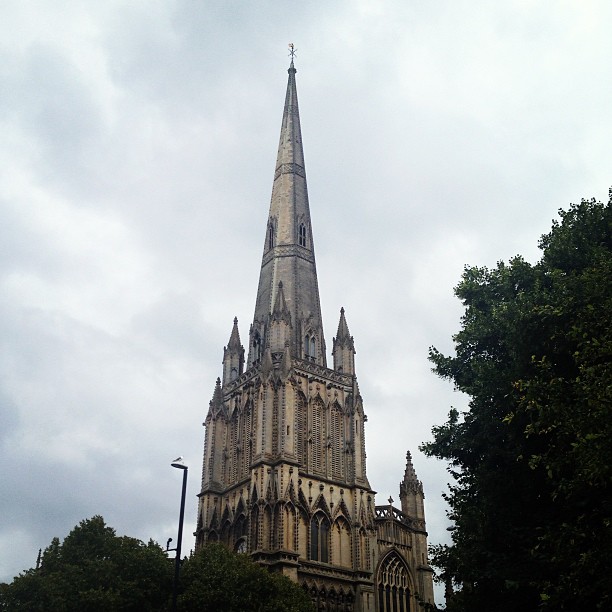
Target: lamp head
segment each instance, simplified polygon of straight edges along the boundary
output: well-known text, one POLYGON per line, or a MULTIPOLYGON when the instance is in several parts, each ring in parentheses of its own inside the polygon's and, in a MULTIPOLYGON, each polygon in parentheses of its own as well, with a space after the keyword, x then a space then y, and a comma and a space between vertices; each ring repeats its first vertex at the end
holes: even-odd
POLYGON ((178 456, 171 464, 171 466, 180 469, 187 470, 188 466, 184 463, 184 459, 182 456, 178 456))

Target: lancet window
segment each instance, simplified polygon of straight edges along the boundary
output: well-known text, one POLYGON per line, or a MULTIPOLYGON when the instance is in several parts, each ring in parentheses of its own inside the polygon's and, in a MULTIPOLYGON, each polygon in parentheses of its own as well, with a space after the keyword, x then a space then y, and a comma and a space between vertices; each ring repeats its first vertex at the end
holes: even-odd
POLYGON ((313 361, 317 360, 316 359, 316 339, 314 334, 306 334, 304 338, 304 355, 305 359, 313 361))
POLYGON ((274 226, 272 222, 270 222, 268 226, 268 250, 272 249, 274 246, 274 236, 275 238, 274 226))
POLYGON ((261 353, 262 349, 261 344, 261 338, 258 332, 255 332, 253 339, 253 363, 256 364, 258 363, 261 357, 261 353))
POLYGON ((305 224, 301 223, 299 227, 299 245, 303 247, 306 247, 306 228, 305 224))
POLYGON ((311 519, 310 528, 310 559, 327 563, 329 562, 329 521, 325 515, 321 512, 317 512, 311 519))

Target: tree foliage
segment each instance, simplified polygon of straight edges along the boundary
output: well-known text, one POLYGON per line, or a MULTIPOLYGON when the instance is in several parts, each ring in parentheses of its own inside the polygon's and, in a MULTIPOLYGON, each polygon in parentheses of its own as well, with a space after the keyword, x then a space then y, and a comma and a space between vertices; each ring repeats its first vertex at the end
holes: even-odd
POLYGON ((181 582, 182 592, 179 596, 179 609, 188 612, 313 612, 314 608, 311 600, 307 593, 286 577, 278 574, 273 574, 255 563, 246 555, 233 553, 220 544, 210 544, 201 549, 186 561, 181 572, 181 582))
POLYGON ((166 610, 172 587, 172 566, 162 548, 151 540, 148 544, 134 538, 116 535, 115 530, 107 526, 100 515, 84 520, 69 533, 62 543, 55 537, 42 555, 40 567, 23 572, 10 583, 1 585, 0 596, 0 609, 12 612, 26 611, 31 612, 39 611, 70 612, 147 611, 166 610))
MULTIPOLYGON (((174 562, 159 545, 152 541, 147 544, 127 536, 118 537, 113 529, 106 525, 102 517, 95 516, 78 524, 62 542, 56 537, 42 554, 40 567, 24 571, 9 584, 0 584, 0 611, 13 612, 148 612, 169 610, 173 586, 174 562)), ((248 555, 238 555, 219 545, 209 545, 181 563, 178 610, 182 612, 312 612, 314 608, 309 596, 297 585, 284 576, 273 574, 253 562, 248 555)))
POLYGON ((589 200, 561 211, 550 232, 541 238, 542 259, 534 266, 518 257, 493 269, 467 267, 455 292, 466 307, 460 331, 454 336, 456 356, 445 356, 432 347, 429 354, 435 371, 470 396, 469 410, 462 414, 453 408, 446 423, 433 429, 433 440, 421 447, 428 455, 447 460, 454 480, 447 498, 454 527, 451 546, 433 547, 434 559, 444 578, 453 580, 458 589, 448 610, 603 610, 612 608, 612 589, 608 574, 612 561, 612 191, 608 205, 589 200))

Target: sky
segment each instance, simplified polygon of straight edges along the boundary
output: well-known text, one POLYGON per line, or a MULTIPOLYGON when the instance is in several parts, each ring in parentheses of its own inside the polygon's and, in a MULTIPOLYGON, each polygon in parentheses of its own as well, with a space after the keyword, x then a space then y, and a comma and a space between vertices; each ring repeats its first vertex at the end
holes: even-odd
POLYGON ((244 343, 253 314, 289 64, 287 43, 295 43, 298 92, 323 318, 329 348, 342 306, 355 341, 357 374, 366 412, 367 470, 379 504, 397 495, 408 449, 424 486, 429 543, 447 541, 449 522, 441 495, 449 479, 444 463, 424 456, 418 449, 453 406, 465 411, 468 399, 433 374, 427 356, 430 345, 452 355, 452 335, 459 330, 462 305, 452 293, 465 265, 492 266, 519 253, 533 263, 540 257, 537 242, 561 209, 586 197, 606 201, 611 178, 612 4, 604 0, 426 0, 363 0, 324 2, 153 0, 4 0, 0 6, 0 535, 0 581, 34 565, 38 551, 84 519, 100 513, 119 533, 162 543, 176 535, 182 474, 169 465, 180 454, 189 466, 184 551, 193 547, 205 418, 235 315, 244 343))

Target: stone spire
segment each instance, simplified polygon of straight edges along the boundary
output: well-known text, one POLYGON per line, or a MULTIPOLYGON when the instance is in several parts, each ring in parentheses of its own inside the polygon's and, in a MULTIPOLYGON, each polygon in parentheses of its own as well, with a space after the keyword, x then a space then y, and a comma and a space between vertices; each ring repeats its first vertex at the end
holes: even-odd
POLYGON ((336 336, 333 340, 333 347, 332 352, 334 365, 334 369, 348 374, 355 374, 354 359, 355 350, 353 338, 350 334, 346 320, 344 308, 341 308, 338 328, 336 336))
POLYGON ((259 364, 269 344, 270 319, 277 300, 277 291, 282 291, 291 327, 288 340, 291 355, 326 365, 325 348, 310 214, 302 143, 294 64, 291 60, 275 172, 253 323, 250 333, 248 367, 259 364))
POLYGON ((243 373, 244 363, 244 349, 241 344, 238 327, 238 319, 234 317, 233 327, 228 344, 224 349, 223 366, 223 386, 234 380, 243 373))

